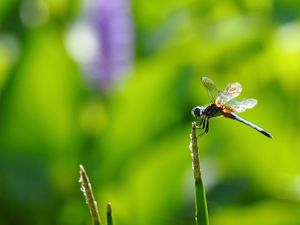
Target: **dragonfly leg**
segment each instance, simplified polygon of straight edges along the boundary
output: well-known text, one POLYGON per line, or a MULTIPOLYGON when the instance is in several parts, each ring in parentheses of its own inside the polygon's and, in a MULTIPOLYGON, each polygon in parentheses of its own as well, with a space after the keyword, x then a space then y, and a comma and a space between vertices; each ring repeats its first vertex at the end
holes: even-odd
POLYGON ((197 135, 197 139, 206 134, 205 130, 204 132, 201 133, 197 135))
POLYGON ((201 128, 201 129, 205 129, 207 125, 209 117, 208 119, 208 116, 205 115, 203 118, 203 122, 201 128))
POLYGON ((206 124, 205 129, 205 133, 208 133, 209 129, 209 121, 208 118, 206 124))
POLYGON ((196 128, 199 129, 203 129, 204 118, 202 116, 201 120, 196 122, 196 128))
POLYGON ((208 132, 208 127, 207 129, 208 123, 208 119, 209 118, 205 117, 203 119, 202 127, 200 127, 200 129, 204 129, 205 127, 205 129, 202 133, 197 135, 197 139, 202 136, 208 132))

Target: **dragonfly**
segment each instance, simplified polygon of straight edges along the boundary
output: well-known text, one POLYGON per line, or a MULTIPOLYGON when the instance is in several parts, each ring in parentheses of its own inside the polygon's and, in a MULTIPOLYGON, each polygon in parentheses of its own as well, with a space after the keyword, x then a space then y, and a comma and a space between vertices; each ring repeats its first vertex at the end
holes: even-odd
POLYGON ((236 97, 239 96, 242 91, 242 85, 237 82, 232 83, 228 83, 224 90, 225 91, 220 91, 212 80, 207 77, 202 77, 201 81, 207 91, 211 104, 204 106, 197 106, 192 109, 192 114, 196 120, 196 127, 205 131, 198 136, 198 137, 209 132, 209 119, 219 117, 221 116, 235 120, 245 124, 256 130, 267 137, 272 138, 272 135, 260 127, 236 115, 235 113, 240 113, 252 108, 257 104, 257 100, 252 98, 246 98, 240 101, 235 100, 236 97))

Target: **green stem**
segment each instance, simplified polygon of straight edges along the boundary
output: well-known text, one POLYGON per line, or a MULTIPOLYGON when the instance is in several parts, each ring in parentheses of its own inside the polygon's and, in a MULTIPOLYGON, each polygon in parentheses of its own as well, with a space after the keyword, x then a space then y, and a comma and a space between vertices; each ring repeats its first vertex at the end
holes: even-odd
POLYGON ((112 209, 111 203, 108 203, 107 206, 107 225, 113 225, 112 209))
POLYGON ((199 157, 198 149, 198 145, 196 131, 196 123, 192 123, 191 140, 190 145, 190 149, 192 153, 192 160, 194 176, 195 184, 195 217, 196 225, 209 225, 208 210, 207 205, 205 188, 201 175, 199 157))

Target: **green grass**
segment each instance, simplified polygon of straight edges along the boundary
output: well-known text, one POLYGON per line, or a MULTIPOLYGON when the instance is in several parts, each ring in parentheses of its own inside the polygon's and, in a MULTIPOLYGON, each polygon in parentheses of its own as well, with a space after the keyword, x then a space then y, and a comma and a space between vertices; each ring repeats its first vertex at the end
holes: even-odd
POLYGON ((200 164, 199 155, 198 140, 196 132, 196 124, 192 122, 192 129, 190 139, 191 137, 190 145, 190 149, 192 153, 192 161, 194 177, 195 187, 195 217, 196 225, 207 225, 209 224, 208 211, 207 205, 205 188, 201 175, 200 164))

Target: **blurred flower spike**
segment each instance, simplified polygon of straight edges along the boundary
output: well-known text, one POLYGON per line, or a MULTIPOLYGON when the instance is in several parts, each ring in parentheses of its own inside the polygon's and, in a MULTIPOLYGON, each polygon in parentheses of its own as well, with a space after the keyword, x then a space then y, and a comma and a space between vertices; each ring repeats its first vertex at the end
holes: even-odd
POLYGON ((107 89, 125 79, 125 74, 128 74, 133 62, 134 42, 134 29, 130 7, 129 0, 88 0, 83 21, 81 21, 71 28, 67 38, 67 46, 72 56, 76 58, 83 66, 87 79, 93 88, 107 89))

